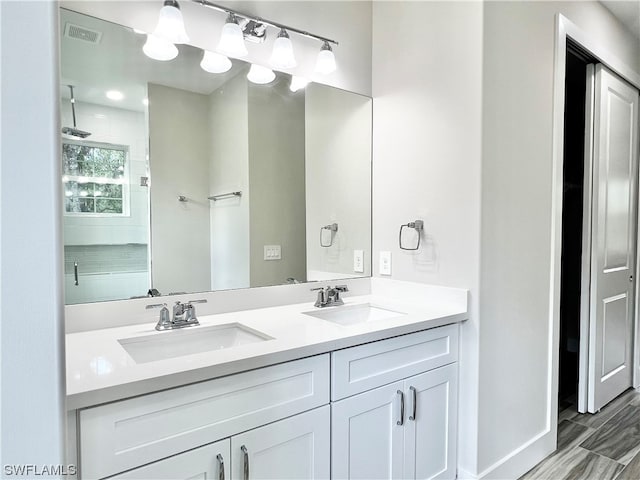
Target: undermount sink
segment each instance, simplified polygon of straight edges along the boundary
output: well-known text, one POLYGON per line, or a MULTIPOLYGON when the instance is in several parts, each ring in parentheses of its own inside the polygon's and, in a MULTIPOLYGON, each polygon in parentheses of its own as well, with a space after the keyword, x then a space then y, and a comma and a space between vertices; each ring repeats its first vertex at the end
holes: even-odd
POLYGON ((365 303, 364 304, 330 307, 324 310, 317 310, 302 313, 344 326, 354 325, 364 323, 399 317, 406 315, 405 313, 365 303))
POLYGON ((136 363, 145 363, 199 353, 236 347, 242 345, 274 339, 258 331, 237 323, 230 323, 221 325, 206 327, 197 326, 182 330, 167 331, 151 335, 119 339, 120 344, 136 363))

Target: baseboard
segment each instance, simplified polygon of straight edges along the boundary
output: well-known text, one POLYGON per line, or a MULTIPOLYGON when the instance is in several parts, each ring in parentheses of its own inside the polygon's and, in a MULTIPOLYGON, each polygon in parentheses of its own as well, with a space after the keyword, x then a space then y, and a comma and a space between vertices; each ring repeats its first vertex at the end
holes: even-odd
POLYGON ((500 480, 517 479, 531 469, 555 450, 557 441, 553 430, 549 430, 541 433, 532 439, 516 449, 480 473, 474 474, 458 469, 458 480, 500 480))

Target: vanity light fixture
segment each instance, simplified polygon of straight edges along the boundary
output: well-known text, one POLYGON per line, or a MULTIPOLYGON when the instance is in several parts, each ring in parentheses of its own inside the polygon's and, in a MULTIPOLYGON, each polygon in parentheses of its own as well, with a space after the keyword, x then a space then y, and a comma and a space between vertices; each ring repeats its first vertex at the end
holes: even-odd
POLYGON ((336 70, 336 63, 334 54, 331 46, 328 41, 325 41, 322 46, 317 58, 316 67, 316 72, 323 74, 330 74, 336 70))
POLYGON ((158 37, 153 34, 148 34, 146 43, 144 44, 143 49, 144 54, 150 58, 161 61, 168 61, 174 59, 178 54, 178 49, 174 44, 160 37, 158 37))
POLYGON ((153 33, 156 36, 164 39, 174 44, 181 44, 189 42, 189 38, 185 30, 183 18, 178 2, 175 0, 165 0, 163 6, 160 11, 157 25, 153 33))
MULTIPOLYGON (((279 32, 274 42, 269 64, 278 69, 291 69, 297 65, 290 33, 323 42, 317 59, 315 72, 322 74, 330 74, 336 70, 336 60, 331 45, 338 45, 337 41, 302 30, 236 11, 207 0, 190 0, 200 5, 223 13, 227 15, 216 51, 224 56, 239 58, 249 54, 244 39, 261 44, 266 38, 268 28, 277 28, 279 32)), ((189 42, 185 29, 182 15, 177 0, 164 0, 164 5, 161 10, 157 26, 153 34, 148 34, 143 50, 145 54, 151 58, 164 61, 173 59, 179 54, 175 44, 189 42)), ((209 52, 205 51, 201 66, 205 70, 214 73, 223 73, 222 64, 230 65, 219 58, 214 61, 209 52)), ((255 72, 248 75, 257 79, 260 75, 255 72)), ((269 70, 263 67, 262 74, 269 70)))
POLYGON ((296 92, 301 89, 303 89, 307 86, 310 81, 307 79, 303 77, 293 75, 291 79, 290 87, 290 91, 295 93, 296 92))
POLYGON ((232 64, 228 57, 211 51, 205 50, 200 65, 202 69, 210 73, 223 73, 228 71, 232 66, 232 64))
POLYGON ((218 52, 230 57, 243 57, 247 55, 248 51, 244 42, 244 38, 242 29, 238 23, 236 16, 233 12, 229 12, 217 47, 218 52))
POLYGON ((271 70, 265 67, 256 64, 252 64, 249 71, 247 75, 247 79, 253 83, 258 84, 267 84, 272 82, 275 78, 275 73, 271 70))
POLYGON ((272 54, 270 59, 270 63, 273 67, 287 69, 295 67, 297 64, 293 50, 293 46, 288 33, 284 28, 281 28, 277 38, 274 42, 272 54))

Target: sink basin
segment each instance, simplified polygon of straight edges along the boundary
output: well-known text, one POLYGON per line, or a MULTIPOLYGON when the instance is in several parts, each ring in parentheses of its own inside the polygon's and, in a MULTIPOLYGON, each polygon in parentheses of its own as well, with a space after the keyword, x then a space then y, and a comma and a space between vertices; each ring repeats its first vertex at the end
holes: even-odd
POLYGON ((273 338, 239 323, 231 323, 207 327, 196 326, 183 330, 168 331, 151 335, 121 339, 117 340, 136 363, 145 363, 198 353, 236 347, 242 345, 269 340, 273 338))
POLYGON ((391 318, 395 318, 406 315, 405 313, 365 303, 364 304, 330 307, 302 313, 341 325, 346 326, 382 320, 391 318))

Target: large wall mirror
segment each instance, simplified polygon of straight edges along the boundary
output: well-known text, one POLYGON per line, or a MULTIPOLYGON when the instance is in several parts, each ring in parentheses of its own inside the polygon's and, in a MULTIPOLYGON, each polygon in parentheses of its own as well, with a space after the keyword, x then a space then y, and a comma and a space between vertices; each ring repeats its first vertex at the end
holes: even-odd
POLYGON ((246 80, 250 64, 234 59, 232 68, 224 74, 207 73, 200 68, 202 49, 179 44, 179 56, 165 63, 147 58, 141 50, 146 38, 129 28, 61 8, 61 94, 63 208, 66 304, 71 304, 141 297, 153 289, 162 295, 369 276, 371 272, 371 98, 315 83, 292 92, 290 75, 278 72, 274 81, 261 85, 246 80))

